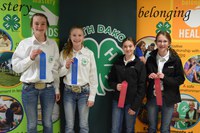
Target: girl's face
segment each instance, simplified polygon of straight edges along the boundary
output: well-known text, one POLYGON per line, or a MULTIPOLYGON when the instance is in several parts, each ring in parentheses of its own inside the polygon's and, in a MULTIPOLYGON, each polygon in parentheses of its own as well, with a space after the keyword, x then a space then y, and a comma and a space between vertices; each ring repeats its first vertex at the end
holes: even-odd
POLYGON ((124 42, 122 48, 124 52, 125 56, 132 56, 134 51, 135 47, 133 43, 134 42, 132 42, 128 40, 124 42))
POLYGON ((140 48, 142 48, 140 49, 144 52, 146 49, 145 45, 147 44, 143 43, 140 48))
POLYGON ((45 17, 39 16, 34 16, 32 25, 32 29, 35 36, 42 36, 40 35, 44 36, 46 32, 48 26, 47 25, 47 21, 45 17))
POLYGON ((161 53, 167 53, 169 45, 170 45, 170 42, 169 41, 164 35, 160 34, 157 39, 156 46, 157 44, 158 52, 161 53))
POLYGON ((71 31, 70 38, 72 42, 73 46, 78 46, 82 45, 82 43, 84 39, 84 34, 82 30, 77 28, 76 28, 71 31))
POLYGON ((195 58, 191 58, 190 62, 192 63, 190 64, 194 64, 196 62, 195 58))

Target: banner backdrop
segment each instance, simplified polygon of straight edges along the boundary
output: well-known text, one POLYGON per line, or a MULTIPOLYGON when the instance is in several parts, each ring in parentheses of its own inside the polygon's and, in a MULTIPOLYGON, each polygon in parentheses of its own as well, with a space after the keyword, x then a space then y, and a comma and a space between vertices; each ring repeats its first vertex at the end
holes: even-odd
MULTIPOLYGON (((47 34, 49 38, 55 39, 58 43, 58 4, 59 6, 58 0, 7 0, 5 1, 1 0, 0 3, 0 62, 0 132, 22 133, 26 133, 26 123, 27 125, 26 117, 24 111, 22 107, 21 94, 22 85, 19 81, 20 75, 12 71, 11 59, 12 55, 18 44, 22 39, 32 36, 32 31, 30 27, 30 20, 31 16, 35 13, 43 13, 47 16, 50 23, 50 26, 47 34), (6 117, 6 115, 8 110, 12 104, 16 104, 20 105, 13 117, 15 122, 12 126, 7 123, 6 119, 10 119, 6 117)), ((52 117, 53 119, 54 133, 59 133, 60 131, 59 111, 59 107, 57 102, 54 107, 54 112, 52 117)), ((41 119, 41 112, 40 103, 38 103, 38 132, 42 132, 41 119)), ((8 116, 12 116, 11 114, 8 116)), ((20 51, 23 52, 25 51, 20 51)))
MULTIPOLYGON (((200 0, 158 0, 150 0, 152 1, 144 0, 143 1, 137 0, 137 38, 138 42, 142 40, 146 42, 146 48, 148 48, 151 43, 154 43, 156 33, 162 30, 166 31, 171 34, 172 38, 172 46, 178 53, 182 61, 186 79, 183 85, 180 87, 182 102, 181 102, 174 106, 174 112, 171 125, 171 132, 191 133, 195 133, 199 132, 200 127, 199 118, 200 108, 199 110, 200 92, 200 68, 200 51, 199 47, 200 37, 200 0), (194 111, 194 115, 188 112, 193 109, 194 111)), ((137 132, 147 132, 147 120, 146 99, 144 99, 144 104, 141 109, 138 117, 137 126, 137 132)), ((160 114, 159 117, 159 126, 160 124, 160 114)))
MULTIPOLYGON (((69 34, 69 29, 75 25, 79 25, 84 27, 84 34, 85 36, 84 45, 93 51, 95 56, 98 72, 98 81, 99 81, 97 94, 94 105, 91 109, 89 119, 90 133, 111 133, 111 121, 112 113, 111 115, 112 107, 112 89, 108 86, 107 79, 108 72, 109 72, 113 62, 117 59, 118 56, 122 54, 121 44, 123 39, 128 36, 135 38, 136 26, 136 1, 132 0, 117 1, 115 0, 100 0, 96 1, 90 0, 89 1, 77 0, 68 2, 63 0, 64 1, 60 1, 60 25, 59 23, 60 31, 60 39, 61 45, 65 44, 68 38, 69 34)), ((61 130, 65 129, 64 128, 64 119, 61 125, 61 130)), ((75 124, 78 133, 78 124, 79 123, 75 124)), ((61 91, 64 89, 61 87, 61 91)))

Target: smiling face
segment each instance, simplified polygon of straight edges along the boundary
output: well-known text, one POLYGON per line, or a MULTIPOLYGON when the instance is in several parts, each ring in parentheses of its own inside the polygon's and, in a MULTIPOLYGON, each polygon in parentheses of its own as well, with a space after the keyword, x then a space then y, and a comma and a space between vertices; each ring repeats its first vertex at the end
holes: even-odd
POLYGON ((193 111, 195 106, 194 102, 191 102, 189 103, 190 111, 193 111))
POLYGON ((130 57, 133 55, 135 47, 133 42, 128 40, 124 42, 122 47, 124 52, 125 56, 130 57))
POLYGON ((33 18, 32 25, 32 29, 35 36, 38 37, 44 36, 46 32, 48 26, 47 25, 47 21, 45 17, 39 16, 34 16, 33 18))
POLYGON ((174 112, 176 112, 178 107, 178 104, 174 104, 174 112))
POLYGON ((146 48, 145 45, 146 47, 146 43, 143 43, 140 48, 141 48, 142 52, 145 52, 146 48))
POLYGON ((78 28, 75 28, 71 30, 70 35, 70 39, 72 43, 74 48, 78 48, 82 47, 82 43, 84 39, 84 34, 82 29, 78 28))
POLYGON ((170 41, 165 35, 161 34, 157 36, 156 43, 158 50, 159 55, 161 56, 165 56, 167 54, 168 50, 169 47, 171 42, 170 41))

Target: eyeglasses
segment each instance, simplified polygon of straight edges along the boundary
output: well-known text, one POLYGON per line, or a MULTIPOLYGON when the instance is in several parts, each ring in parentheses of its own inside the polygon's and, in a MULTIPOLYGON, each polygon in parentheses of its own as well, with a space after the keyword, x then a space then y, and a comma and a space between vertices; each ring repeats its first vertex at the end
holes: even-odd
POLYGON ((158 40, 157 43, 164 43, 165 44, 169 42, 167 40, 161 41, 163 40, 158 40))

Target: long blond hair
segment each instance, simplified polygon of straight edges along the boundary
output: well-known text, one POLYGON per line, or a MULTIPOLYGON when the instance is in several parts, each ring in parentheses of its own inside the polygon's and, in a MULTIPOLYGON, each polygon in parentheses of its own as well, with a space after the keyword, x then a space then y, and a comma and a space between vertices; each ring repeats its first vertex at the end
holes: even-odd
MULTIPOLYGON (((67 57, 72 58, 73 56, 73 48, 72 50, 73 46, 72 42, 70 38, 70 37, 69 37, 65 45, 62 51, 63 57, 65 60, 67 57)), ((69 34, 69 36, 71 35, 72 30, 77 29, 83 30, 82 31, 84 34, 83 27, 79 26, 74 26, 72 27, 71 28, 69 34)), ((83 41, 82 44, 83 46, 83 41)))

